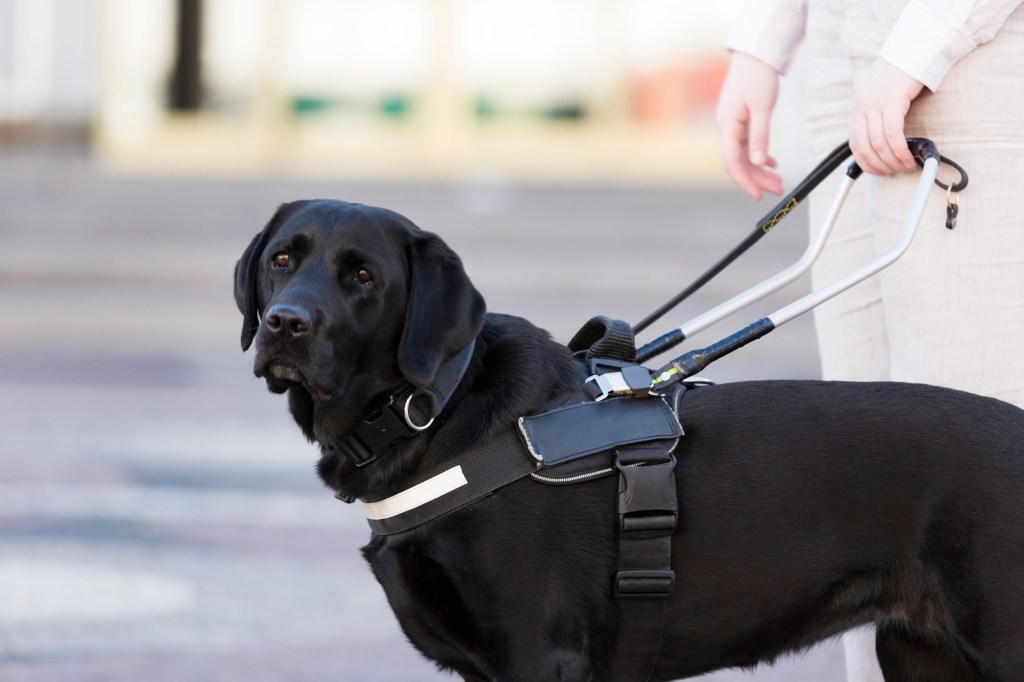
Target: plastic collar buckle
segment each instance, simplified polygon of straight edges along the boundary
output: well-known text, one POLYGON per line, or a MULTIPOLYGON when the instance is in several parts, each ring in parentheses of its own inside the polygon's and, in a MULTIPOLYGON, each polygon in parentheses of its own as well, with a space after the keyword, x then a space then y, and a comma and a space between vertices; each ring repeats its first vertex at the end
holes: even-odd
MULTIPOLYGON (((360 422, 355 428, 353 433, 366 448, 375 455, 386 450, 396 440, 402 438, 408 438, 417 432, 407 424, 402 413, 402 409, 392 401, 383 407, 378 415, 360 422)), ((368 460, 364 462, 356 462, 359 467, 373 460, 368 460)))

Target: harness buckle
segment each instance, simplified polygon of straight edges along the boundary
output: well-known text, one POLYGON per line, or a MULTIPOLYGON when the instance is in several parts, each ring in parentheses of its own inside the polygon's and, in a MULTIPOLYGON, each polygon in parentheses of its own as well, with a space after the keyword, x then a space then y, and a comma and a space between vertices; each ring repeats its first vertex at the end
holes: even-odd
POLYGON ((669 536, 675 532, 678 521, 678 503, 674 470, 677 463, 673 455, 665 462, 635 466, 623 464, 620 455, 615 462, 620 474, 618 505, 620 531, 625 538, 651 538, 669 536))
POLYGON ((624 365, 619 371, 602 374, 595 374, 589 377, 586 382, 593 381, 602 393, 593 400, 600 401, 610 396, 625 395, 633 395, 637 397, 645 397, 651 393, 651 380, 649 371, 644 367, 633 365, 624 365))

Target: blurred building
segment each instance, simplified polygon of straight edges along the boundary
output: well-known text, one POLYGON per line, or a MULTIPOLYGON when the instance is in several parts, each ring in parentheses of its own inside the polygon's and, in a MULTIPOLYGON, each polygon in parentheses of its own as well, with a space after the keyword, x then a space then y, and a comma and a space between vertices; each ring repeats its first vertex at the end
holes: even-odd
POLYGON ((96 65, 98 50, 96 31, 99 3, 93 0, 0 0, 0 124, 5 130, 14 132, 42 122, 51 127, 82 128, 89 124, 98 95, 96 65))
POLYGON ((671 0, 135 0, 0 0, 0 44, 12 48, 0 58, 0 115, 8 125, 40 120, 88 124, 96 157, 117 169, 148 172, 321 174, 338 178, 447 180, 494 176, 535 181, 718 182, 722 177, 712 117, 728 56, 721 47, 740 0, 704 4, 671 0))

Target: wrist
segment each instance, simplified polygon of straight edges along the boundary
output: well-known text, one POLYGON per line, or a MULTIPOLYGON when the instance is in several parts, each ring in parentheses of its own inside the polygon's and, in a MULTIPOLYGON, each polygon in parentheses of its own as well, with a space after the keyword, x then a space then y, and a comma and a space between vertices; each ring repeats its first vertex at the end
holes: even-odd
POLYGON ((762 76, 778 78, 779 74, 778 70, 768 62, 751 53, 735 49, 730 51, 731 55, 730 62, 730 69, 734 68, 741 69, 747 72, 755 72, 762 76))

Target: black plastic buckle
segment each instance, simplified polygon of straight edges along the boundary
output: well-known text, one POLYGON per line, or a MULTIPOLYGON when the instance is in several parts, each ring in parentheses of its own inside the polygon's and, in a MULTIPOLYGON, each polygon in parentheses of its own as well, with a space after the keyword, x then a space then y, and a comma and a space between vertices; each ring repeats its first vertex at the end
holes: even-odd
POLYGON ((354 429, 354 433, 362 444, 372 453, 377 454, 385 451, 397 440, 401 438, 408 438, 417 433, 405 422, 404 417, 396 403, 392 402, 384 406, 378 415, 361 421, 354 429))
POLYGON ((678 504, 674 471, 676 464, 675 456, 671 456, 668 462, 631 466, 622 463, 621 457, 617 456, 616 467, 620 472, 618 503, 618 511, 620 519, 620 532, 627 538, 651 538, 671 535, 675 532, 678 521, 678 504))
POLYGON ((669 568, 662 570, 625 570, 617 572, 614 589, 614 598, 628 599, 665 598, 671 595, 674 589, 675 579, 675 572, 669 568))

